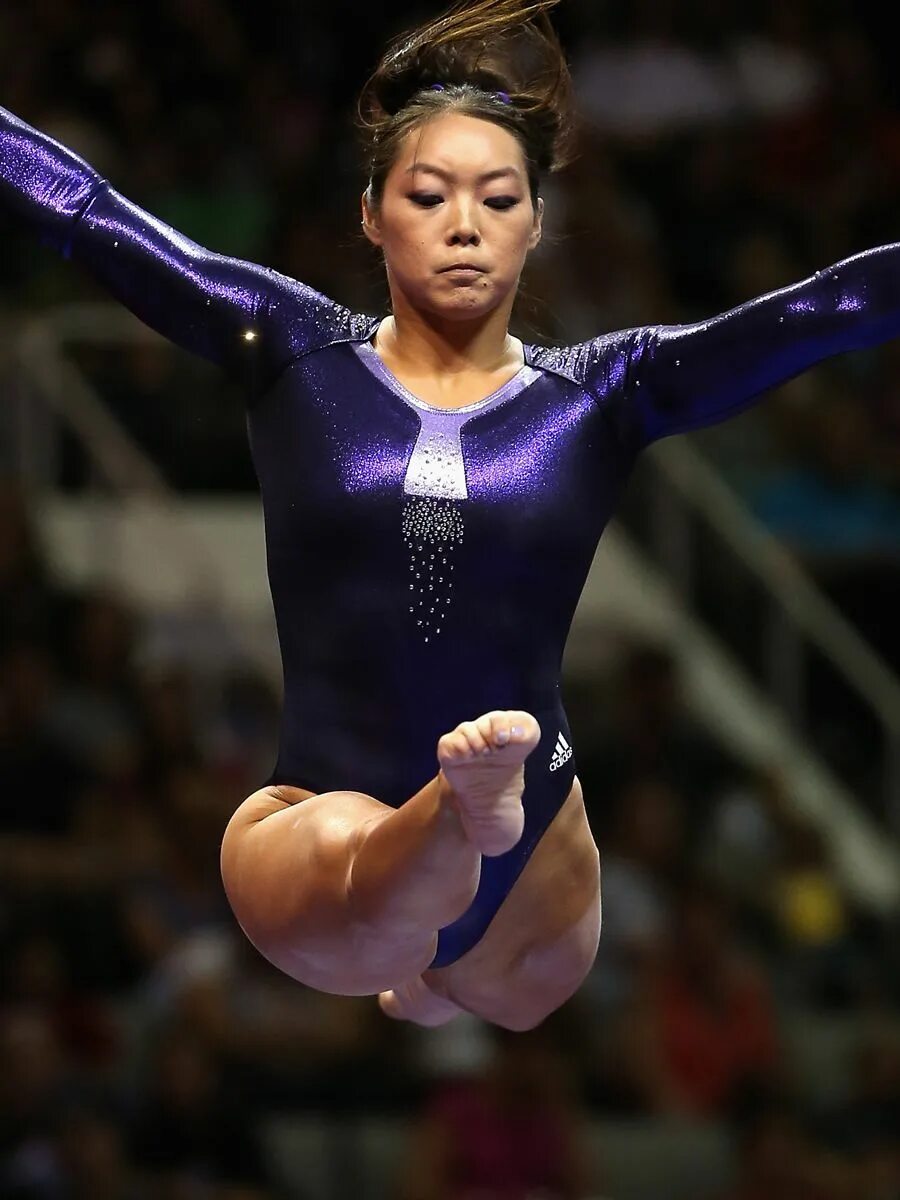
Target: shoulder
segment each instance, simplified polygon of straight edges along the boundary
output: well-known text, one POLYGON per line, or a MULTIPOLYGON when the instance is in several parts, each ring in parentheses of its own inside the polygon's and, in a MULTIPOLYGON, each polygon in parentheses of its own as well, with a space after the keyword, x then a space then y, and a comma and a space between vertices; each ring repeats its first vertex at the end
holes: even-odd
POLYGON ((593 393, 601 386, 605 392, 612 383, 626 384, 628 367, 646 344, 647 330, 639 327, 605 333, 578 343, 562 346, 544 346, 526 343, 526 361, 533 366, 560 376, 593 393))
POLYGON ((268 285, 263 291, 268 321, 282 325, 287 333, 293 358, 298 357, 340 342, 363 340, 373 332, 382 318, 351 309, 309 285, 270 268, 261 268, 268 285))

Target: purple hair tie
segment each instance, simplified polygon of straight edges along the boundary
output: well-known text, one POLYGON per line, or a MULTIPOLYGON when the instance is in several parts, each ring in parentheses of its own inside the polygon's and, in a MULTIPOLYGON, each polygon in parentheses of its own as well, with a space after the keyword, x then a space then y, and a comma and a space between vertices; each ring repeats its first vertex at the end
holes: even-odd
MULTIPOLYGON (((504 91, 498 91, 489 93, 498 99, 503 103, 507 105, 512 104, 511 97, 504 91)), ((435 83, 431 85, 431 90, 441 91, 445 91, 446 89, 445 85, 441 83, 435 83)))

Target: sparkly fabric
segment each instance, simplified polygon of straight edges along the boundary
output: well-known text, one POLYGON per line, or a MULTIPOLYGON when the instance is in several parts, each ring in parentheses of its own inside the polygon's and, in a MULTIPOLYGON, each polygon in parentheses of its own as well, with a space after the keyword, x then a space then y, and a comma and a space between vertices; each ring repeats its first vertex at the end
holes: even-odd
POLYGON ((435 966, 448 965, 478 941, 572 786, 576 760, 559 690, 560 665, 571 620, 601 535, 641 448, 663 436, 717 422, 827 355, 875 344, 900 333, 900 245, 877 248, 704 322, 628 329, 565 348, 525 347, 525 365, 506 386, 467 408, 448 412, 425 404, 397 382, 370 343, 381 319, 351 312, 311 288, 271 270, 205 250, 122 197, 71 151, 0 108, 0 199, 47 243, 85 266, 118 300, 172 341, 221 365, 247 388, 249 436, 263 501, 269 574, 284 668, 285 693, 277 763, 270 779, 321 791, 350 788, 398 807, 436 774, 436 740, 461 721, 493 709, 522 708, 538 716, 543 738, 526 763, 525 833, 508 854, 483 860, 480 890, 466 915, 441 932, 435 966))

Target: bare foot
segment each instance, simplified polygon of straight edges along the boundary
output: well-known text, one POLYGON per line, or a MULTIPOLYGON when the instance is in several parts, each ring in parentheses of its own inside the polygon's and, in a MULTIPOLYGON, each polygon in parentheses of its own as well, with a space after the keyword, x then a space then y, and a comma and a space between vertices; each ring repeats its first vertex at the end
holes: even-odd
POLYGON ((409 1020, 424 1026, 433 1027, 445 1024, 465 1011, 451 1001, 431 991, 420 976, 416 979, 391 990, 379 994, 379 1005, 386 1015, 399 1020, 409 1020))
POLYGON ((444 735, 439 739, 437 754, 442 773, 452 789, 452 795, 466 835, 483 855, 495 856, 510 850, 521 838, 524 825, 524 812, 521 800, 524 784, 524 761, 539 742, 541 732, 537 721, 530 713, 517 710, 492 711, 473 721, 463 722, 452 732, 444 735))

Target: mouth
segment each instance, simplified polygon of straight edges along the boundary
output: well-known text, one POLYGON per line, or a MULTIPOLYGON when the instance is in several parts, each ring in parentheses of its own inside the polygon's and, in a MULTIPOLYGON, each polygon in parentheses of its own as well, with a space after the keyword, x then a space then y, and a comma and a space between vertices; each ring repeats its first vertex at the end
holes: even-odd
POLYGON ((442 269, 439 273, 446 273, 469 274, 474 275, 484 273, 484 269, 473 265, 460 263, 442 269))

